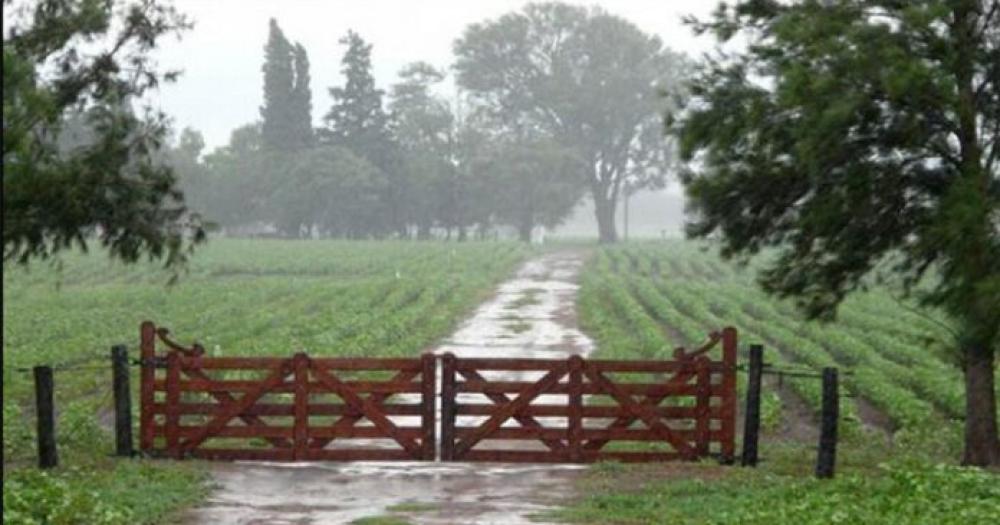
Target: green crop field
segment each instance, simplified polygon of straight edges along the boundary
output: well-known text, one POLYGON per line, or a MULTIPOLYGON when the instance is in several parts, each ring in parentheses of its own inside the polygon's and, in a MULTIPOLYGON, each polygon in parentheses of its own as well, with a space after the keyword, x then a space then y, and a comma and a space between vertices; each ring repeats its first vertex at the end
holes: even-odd
POLYGON ((76 516, 75 520, 52 523, 130 523, 150 521, 200 494, 197 471, 164 463, 154 467, 146 463, 114 462, 105 457, 113 450, 110 433, 110 345, 127 342, 135 355, 140 322, 147 319, 169 328, 177 341, 202 343, 210 355, 287 355, 304 350, 314 355, 365 356, 414 356, 445 334, 530 252, 515 243, 450 243, 226 240, 221 238, 199 251, 177 285, 166 287, 169 275, 153 265, 115 266, 100 254, 67 256, 60 271, 41 264, 26 270, 6 265, 3 279, 3 392, 4 510, 7 521, 31 523, 30 512, 50 512, 49 516, 76 516), (55 372, 60 468, 53 476, 22 467, 34 462, 34 443, 31 365, 66 363, 76 366, 55 372))
MULTIPOLYGON (((599 358, 670 358, 675 347, 697 347, 709 332, 728 325, 738 328, 742 363, 747 345, 760 342, 765 348, 765 362, 786 369, 815 371, 829 365, 842 369, 841 432, 837 466, 843 474, 832 486, 810 480, 815 451, 814 432, 805 437, 789 429, 817 427, 821 395, 819 380, 766 377, 762 401, 762 466, 757 473, 729 472, 723 480, 708 482, 684 476, 680 480, 643 482, 640 489, 621 490, 637 472, 632 468, 595 470, 587 498, 557 516, 574 521, 598 523, 980 523, 984 517, 1000 513, 999 485, 994 475, 933 466, 937 463, 957 463, 960 454, 964 399, 962 375, 948 351, 953 342, 943 320, 919 311, 879 286, 847 300, 834 323, 807 322, 790 303, 767 296, 753 282, 754 261, 746 268, 722 261, 708 243, 673 241, 624 244, 598 250, 583 272, 579 301, 581 324, 597 341, 599 358), (876 499, 864 501, 867 492, 876 499)), ((745 373, 737 383, 741 401, 746 388, 745 373)), ((664 475, 639 468, 647 477, 660 478, 664 475)))
MULTIPOLYGON (((7 266, 3 275, 4 519, 12 523, 123 523, 170 522, 169 514, 204 497, 203 473, 196 463, 111 460, 109 346, 127 342, 134 353, 140 321, 148 319, 168 328, 179 342, 200 341, 211 356, 286 355, 303 350, 315 355, 413 356, 446 334, 532 251, 520 244, 221 240, 199 251, 177 285, 166 287, 169 275, 153 265, 120 266, 97 254, 67 256, 60 271, 42 264, 28 270, 7 266), (35 459, 30 366, 71 364, 55 373, 60 467, 51 473, 28 468, 35 459)), ((761 468, 751 471, 705 464, 677 466, 595 466, 581 486, 580 499, 552 516, 567 521, 595 523, 829 523, 836 512, 842 523, 974 523, 1000 511, 995 475, 940 465, 958 462, 964 401, 961 376, 948 352, 950 337, 940 318, 928 317, 879 288, 847 300, 835 324, 805 322, 790 303, 766 296, 754 284, 752 271, 723 261, 706 245, 681 241, 649 241, 594 248, 580 278, 578 305, 581 328, 597 341, 597 358, 669 359, 675 346, 695 347, 709 332, 730 324, 739 330, 741 354, 751 342, 765 345, 765 361, 786 368, 815 370, 832 364, 843 369, 842 425, 837 480, 822 484, 811 479, 821 386, 817 380, 765 377, 761 468)), ((741 401, 746 385, 742 373, 738 385, 741 401)))

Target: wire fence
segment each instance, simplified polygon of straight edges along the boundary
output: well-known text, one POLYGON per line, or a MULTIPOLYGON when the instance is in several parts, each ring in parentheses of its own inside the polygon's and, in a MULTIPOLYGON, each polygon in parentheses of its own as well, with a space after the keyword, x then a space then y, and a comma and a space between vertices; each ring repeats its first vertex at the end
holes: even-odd
POLYGON ((86 370, 107 370, 107 366, 99 366, 95 363, 103 362, 108 363, 111 359, 110 353, 106 351, 91 351, 70 359, 54 363, 43 362, 28 366, 24 366, 12 367, 11 370, 22 373, 31 373, 36 366, 48 366, 55 372, 75 371, 86 370))

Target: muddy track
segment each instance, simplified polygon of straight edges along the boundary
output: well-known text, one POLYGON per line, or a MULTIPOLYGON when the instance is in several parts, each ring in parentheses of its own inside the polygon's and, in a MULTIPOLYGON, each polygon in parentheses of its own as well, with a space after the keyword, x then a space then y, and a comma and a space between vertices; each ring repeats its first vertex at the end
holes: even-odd
MULTIPOLYGON (((366 517, 392 515, 416 524, 502 524, 539 523, 530 516, 554 507, 572 495, 574 482, 585 470, 579 465, 524 465, 448 462, 411 462, 285 463, 239 462, 209 464, 214 490, 204 504, 187 512, 179 522, 190 524, 339 524, 366 517)), ((577 278, 588 253, 579 249, 546 253, 528 261, 447 338, 431 350, 436 353, 450 352, 460 357, 554 357, 574 354, 587 355, 595 348, 592 341, 578 329, 576 312, 577 278)))

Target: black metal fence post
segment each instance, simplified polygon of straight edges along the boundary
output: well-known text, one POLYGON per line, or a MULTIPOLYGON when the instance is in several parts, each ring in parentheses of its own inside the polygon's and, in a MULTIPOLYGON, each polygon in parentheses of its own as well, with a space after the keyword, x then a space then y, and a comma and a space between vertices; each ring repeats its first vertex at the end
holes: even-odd
POLYGON ((741 465, 755 467, 758 461, 758 451, 760 420, 761 392, 761 383, 763 367, 763 345, 752 345, 750 349, 748 375, 748 383, 744 426, 742 458, 741 465))
POLYGON ((39 468, 45 469, 55 467, 59 464, 55 437, 55 423, 53 393, 53 369, 48 366, 35 366, 33 370, 35 384, 36 396, 37 442, 39 468))
POLYGON ((129 457, 133 456, 132 415, 128 354, 126 345, 117 345, 112 347, 111 352, 115 416, 116 456, 129 457))
POLYGON ((838 373, 836 368, 827 367, 823 369, 822 400, 822 412, 821 429, 815 474, 817 478, 826 479, 834 477, 839 411, 838 373))

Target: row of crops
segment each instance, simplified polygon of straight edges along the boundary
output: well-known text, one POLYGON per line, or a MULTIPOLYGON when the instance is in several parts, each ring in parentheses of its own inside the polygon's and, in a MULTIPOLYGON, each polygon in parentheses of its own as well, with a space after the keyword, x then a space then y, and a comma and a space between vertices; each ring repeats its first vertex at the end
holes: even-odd
POLYGON ((185 343, 198 340, 212 356, 288 355, 300 351, 326 356, 413 356, 450 331, 463 314, 484 299, 529 251, 519 244, 493 243, 444 244, 438 243, 239 240, 214 240, 198 253, 176 286, 164 286, 170 276, 153 264, 127 267, 113 264, 99 254, 66 256, 60 269, 39 264, 27 270, 5 266, 3 288, 4 462, 17 461, 32 455, 31 408, 31 375, 23 370, 37 364, 57 364, 95 355, 80 368, 56 373, 56 402, 60 410, 60 433, 72 453, 75 434, 81 448, 90 447, 93 436, 101 434, 98 417, 110 402, 109 371, 105 357, 112 343, 128 343, 134 352, 140 323, 147 319, 169 328, 176 339, 185 343))
MULTIPOLYGON (((837 366, 850 373, 843 378, 847 390, 856 396, 842 399, 841 408, 849 436, 877 424, 871 408, 889 420, 889 430, 900 437, 916 433, 932 433, 947 427, 953 435, 964 410, 963 380, 949 350, 952 340, 942 320, 917 311, 882 288, 851 297, 842 307, 835 322, 827 324, 805 321, 791 303, 767 296, 753 282, 753 264, 746 268, 723 262, 709 246, 683 241, 629 244, 600 249, 582 276, 580 302, 582 327, 596 338, 602 356, 616 358, 669 358, 675 346, 696 347, 710 331, 729 325, 739 328, 742 351, 750 343, 764 343, 767 362, 785 368, 817 370, 825 366, 837 366)), ((817 413, 820 406, 820 383, 812 380, 789 380, 782 385, 817 413)), ((764 424, 775 428, 784 416, 781 398, 771 389, 763 398, 764 424)), ((740 380, 741 396, 746 385, 740 380)))

